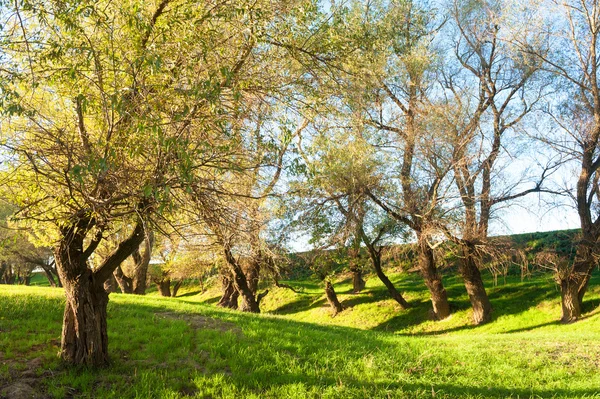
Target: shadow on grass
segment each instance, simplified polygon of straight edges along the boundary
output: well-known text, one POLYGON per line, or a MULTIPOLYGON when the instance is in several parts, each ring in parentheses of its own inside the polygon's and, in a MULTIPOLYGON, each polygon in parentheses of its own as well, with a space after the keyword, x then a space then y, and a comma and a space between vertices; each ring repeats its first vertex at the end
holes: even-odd
MULTIPOLYGON (((518 388, 511 388, 509 379, 499 378, 490 387, 454 381, 457 376, 466 379, 468 372, 457 369, 454 362, 463 347, 448 346, 449 341, 430 340, 425 346, 422 341, 358 330, 352 328, 324 326, 272 317, 264 317, 199 305, 191 301, 154 298, 148 303, 137 303, 123 296, 119 301, 110 301, 109 352, 115 358, 114 367, 100 370, 85 369, 64 371, 53 367, 54 373, 43 378, 42 385, 53 389, 57 397, 63 397, 76 385, 80 397, 156 397, 185 383, 193 387, 196 380, 205 381, 213 376, 224 376, 213 384, 225 387, 228 396, 262 396, 273 388, 279 397, 285 397, 290 384, 302 384, 311 392, 323 392, 326 387, 332 397, 383 397, 388 393, 410 393, 410 397, 434 393, 456 397, 470 396, 483 397, 552 397, 595 396, 598 390, 578 387, 574 389, 527 389, 525 382, 518 388), (371 364, 384 369, 375 381, 370 375, 371 364), (434 373, 433 366, 457 370, 449 375, 434 373), (417 377, 413 370, 423 367, 431 367, 417 377), (164 317, 165 312, 178 312, 180 317, 164 317), (434 358, 423 363, 425 355, 434 358), (442 349, 438 357, 436 347, 442 349)), ((19 333, 40 338, 37 325, 44 325, 45 319, 38 319, 35 311, 39 301, 32 300, 14 302, 23 308, 23 318, 13 321, 29 328, 19 333)), ((430 306, 429 301, 413 301, 413 307, 401 313, 407 323, 423 320, 424 309, 430 306)), ((473 367, 503 367, 503 358, 492 356, 482 360, 473 359, 473 367)), ((55 300, 51 307, 52 318, 60 320, 64 300, 55 300)), ((55 355, 46 353, 43 358, 45 368, 55 355)), ((534 373, 526 364, 517 365, 523 372, 534 373)), ((490 339, 490 353, 503 346, 494 347, 495 341, 490 339)), ((220 391, 206 393, 207 397, 220 397, 220 391)), ((55 324, 55 336, 60 337, 60 323, 55 324)), ((585 373, 593 379, 593 369, 585 373)), ((562 382, 566 385, 570 382, 565 376, 562 382)), ((7 339, 7 345, 14 345, 13 340, 7 339)))
POLYGON ((320 299, 318 295, 301 295, 299 298, 292 302, 287 303, 269 312, 270 314, 285 315, 294 314, 300 312, 305 311, 323 306, 326 301, 324 298, 320 299))
POLYGON ((187 293, 177 295, 177 298, 188 297, 197 295, 202 293, 202 291, 200 290, 195 290, 197 291, 185 292, 187 293))

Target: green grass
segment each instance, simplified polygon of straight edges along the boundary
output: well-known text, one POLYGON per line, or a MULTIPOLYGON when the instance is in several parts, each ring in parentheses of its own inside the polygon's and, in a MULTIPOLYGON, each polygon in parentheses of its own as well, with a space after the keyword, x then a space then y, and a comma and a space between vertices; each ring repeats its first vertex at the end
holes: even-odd
POLYGON ((468 300, 459 281, 453 277, 444 279, 455 311, 451 318, 437 323, 429 319, 427 294, 420 279, 413 275, 392 275, 392 279, 414 306, 403 312, 386 297, 384 287, 372 276, 364 293, 352 296, 348 279, 338 282, 336 288, 347 309, 332 319, 319 284, 311 281, 289 282, 302 292, 273 288, 261 306, 267 314, 251 315, 219 309, 211 305, 215 298, 214 292, 199 294, 190 289, 178 298, 145 297, 111 294, 108 312, 111 367, 98 370, 65 368, 57 358, 64 300, 60 289, 0 285, 0 389, 19 380, 28 381, 48 397, 115 398, 408 398, 561 397, 600 398, 600 316, 597 309, 600 302, 600 276, 594 276, 586 302, 586 319, 570 325, 559 325, 559 293, 546 275, 522 282, 509 278, 506 284, 487 287, 495 310, 493 322, 481 327, 470 326, 468 300))

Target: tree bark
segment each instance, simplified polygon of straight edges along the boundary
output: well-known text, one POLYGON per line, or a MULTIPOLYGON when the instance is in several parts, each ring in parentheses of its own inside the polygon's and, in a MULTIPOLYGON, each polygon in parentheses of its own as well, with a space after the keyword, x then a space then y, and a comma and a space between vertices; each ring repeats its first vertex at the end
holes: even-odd
POLYGON ((133 294, 133 282, 132 278, 126 276, 123 271, 120 265, 113 271, 113 275, 122 293, 127 294, 133 294))
POLYGON ((94 366, 103 366, 108 364, 108 350, 107 317, 106 311, 108 302, 108 295, 103 286, 98 287, 94 280, 92 272, 88 269, 78 280, 65 283, 66 303, 63 320, 63 329, 61 339, 61 358, 71 364, 94 366))
POLYGON ((141 221, 137 223, 131 235, 119 244, 115 249, 94 272, 88 267, 87 260, 97 247, 102 237, 100 230, 85 250, 83 246, 84 240, 94 224, 93 220, 82 218, 61 229, 61 239, 54 253, 58 271, 65 290, 66 304, 64 313, 60 355, 63 360, 72 365, 104 366, 108 364, 107 306, 108 302, 108 294, 104 288, 104 283, 118 266, 129 256, 135 247, 139 245, 143 238, 143 225, 141 221))
POLYGON ((566 323, 576 322, 580 318, 582 313, 581 308, 581 304, 578 293, 578 283, 567 277, 560 281, 561 291, 561 297, 562 313, 561 322, 566 323))
POLYGON ((135 263, 134 270, 134 274, 132 278, 132 289, 134 294, 140 295, 144 295, 147 287, 147 275, 152 253, 152 247, 154 243, 154 236, 152 231, 148 231, 144 243, 144 250, 140 253, 139 247, 132 253, 132 257, 135 263))
POLYGON ((440 275, 435 264, 433 251, 426 241, 424 237, 419 237, 418 243, 419 255, 418 264, 426 285, 430 292, 434 315, 437 320, 441 320, 447 318, 450 314, 450 308, 446 292, 440 275))
POLYGON ((116 279, 113 274, 104 282, 104 287, 105 291, 109 294, 116 291, 116 287, 118 286, 116 279))
POLYGON ((161 296, 166 297, 171 297, 171 290, 170 288, 171 284, 171 280, 168 278, 163 278, 163 279, 156 283, 161 296))
POLYGON ((260 275, 260 269, 261 267, 260 260, 252 260, 249 264, 245 274, 247 279, 249 289, 254 297, 256 297, 257 293, 260 275))
POLYGON ((378 277, 386 287, 391 297, 399 304, 402 309, 407 309, 411 306, 409 304, 398 291, 394 285, 385 274, 382 269, 381 262, 381 253, 376 250, 372 245, 367 245, 368 250, 371 258, 372 264, 375 270, 378 277))
POLYGON ((354 269, 356 270, 352 270, 353 292, 353 293, 357 294, 361 292, 365 287, 366 284, 364 279, 362 277, 362 271, 359 269, 354 269))
MULTIPOLYGON (((362 276, 362 271, 359 262, 360 253, 360 249, 359 244, 353 244, 353 247, 348 251, 349 263, 349 268, 352 274, 353 289, 353 293, 356 294, 360 293, 364 288, 366 284, 362 276)), ((360 243, 360 241, 356 241, 356 243, 360 243)))
POLYGON ((223 307, 234 309, 238 309, 238 300, 239 294, 235 288, 231 277, 223 276, 222 279, 222 288, 223 292, 221 297, 217 305, 223 307))
POLYGON ((255 297, 249 287, 245 274, 239 264, 235 259, 229 247, 225 246, 224 251, 227 262, 229 264, 233 277, 233 283, 236 290, 242 298, 242 303, 239 309, 245 312, 259 313, 260 311, 259 305, 255 297))
POLYGON ((339 301, 336 293, 332 284, 329 280, 325 280, 325 291, 328 302, 333 312, 333 316, 334 316, 343 311, 343 307, 339 301))
POLYGON ((474 249, 465 244, 461 247, 462 256, 459 262, 459 267, 473 310, 473 321, 475 325, 479 325, 489 322, 491 319, 492 308, 484 286, 480 271, 475 261, 474 249))
POLYGON ((182 285, 183 281, 184 280, 179 280, 177 281, 176 281, 172 288, 171 295, 172 297, 176 297, 178 292, 178 291, 182 285))

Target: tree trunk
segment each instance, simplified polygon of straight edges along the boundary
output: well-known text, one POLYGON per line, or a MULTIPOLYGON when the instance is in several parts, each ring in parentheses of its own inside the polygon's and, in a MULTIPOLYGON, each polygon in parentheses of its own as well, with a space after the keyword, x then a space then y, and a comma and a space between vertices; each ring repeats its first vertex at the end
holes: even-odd
POLYGON ((103 286, 97 287, 94 282, 92 273, 90 269, 78 279, 65 284, 66 304, 63 320, 63 328, 61 340, 61 350, 60 355, 62 359, 72 364, 94 366, 103 366, 108 364, 107 307, 108 301, 108 295, 103 286))
POLYGON ((359 245, 360 241, 356 241, 353 245, 348 252, 349 264, 349 268, 352 274, 353 289, 353 293, 356 294, 360 293, 364 288, 366 284, 362 277, 362 271, 360 265, 360 247, 359 245))
POLYGON ((343 308, 339 301, 336 293, 333 286, 330 281, 326 280, 325 283, 325 291, 328 302, 333 312, 333 316, 337 315, 338 313, 342 312, 343 308))
POLYGON ((437 320, 441 320, 447 318, 450 314, 450 308, 446 292, 440 275, 435 264, 433 251, 423 237, 419 237, 418 247, 419 245, 419 266, 421 274, 425 281, 425 283, 430 292, 434 315, 437 320))
POLYGON ((161 296, 166 297, 171 297, 171 291, 170 289, 171 281, 169 278, 165 278, 156 283, 161 296))
POLYGON ((57 284, 54 278, 53 274, 46 269, 44 269, 44 272, 51 287, 57 287, 57 284))
POLYGON ((182 286, 183 280, 179 280, 177 281, 176 281, 172 289, 171 295, 172 297, 176 297, 179 289, 182 286))
POLYGON ((247 280, 249 289, 254 297, 256 297, 258 288, 260 273, 261 263, 260 265, 260 260, 252 260, 249 264, 248 268, 247 268, 245 273, 247 280))
POLYGON ((93 225, 93 220, 82 218, 71 224, 61 228, 61 239, 58 246, 54 251, 54 255, 59 275, 65 289, 66 303, 63 321, 63 330, 61 340, 61 350, 60 355, 63 360, 73 365, 104 366, 108 364, 107 308, 108 300, 108 294, 104 288, 104 283, 114 271, 131 253, 135 247, 139 245, 143 237, 143 222, 139 220, 130 236, 121 242, 109 256, 105 258, 99 267, 93 271, 88 267, 87 261, 99 244, 102 237, 102 230, 98 231, 85 250, 83 244, 86 237, 93 225))
POLYGON ((578 290, 579 284, 568 277, 560 281, 561 289, 562 317, 560 322, 567 323, 575 322, 581 317, 582 312, 581 309, 581 304, 579 299, 578 290))
POLYGON ((125 275, 120 265, 115 269, 113 274, 120 289, 122 293, 127 294, 133 294, 133 280, 125 275))
POLYGON ((217 305, 223 307, 234 309, 238 309, 238 300, 239 294, 235 288, 231 277, 223 276, 222 279, 222 288, 223 292, 221 297, 217 305))
POLYGON ((473 310, 473 321, 475 325, 479 325, 489 322, 491 319, 492 308, 484 286, 480 271, 475 261, 474 256, 473 249, 464 244, 461 249, 462 253, 462 257, 459 261, 459 267, 473 310))
POLYGON ((144 250, 141 254, 138 246, 132 255, 135 263, 134 274, 132 280, 133 293, 139 295, 145 295, 147 284, 147 275, 152 253, 152 247, 154 243, 154 236, 152 231, 148 231, 144 243, 144 250))
POLYGON ((352 270, 353 291, 354 295, 359 293, 364 289, 366 284, 363 278, 362 277, 362 272, 359 268, 352 270))
POLYGON ((369 248, 368 248, 372 263, 378 277, 386 287, 391 297, 399 304, 402 309, 408 309, 410 306, 406 300, 401 295, 393 284, 385 274, 382 269, 381 262, 381 254, 376 251, 375 248, 369 248))
POLYGON ((235 259, 229 248, 225 246, 224 250, 225 256, 233 275, 233 283, 237 291, 242 298, 242 303, 239 309, 245 312, 259 313, 260 311, 259 305, 255 297, 250 289, 245 275, 239 264, 235 259))
POLYGON ((582 314, 583 299, 586 292, 591 277, 591 273, 596 263, 594 253, 594 246, 588 243, 593 242, 591 237, 584 237, 578 246, 577 251, 573 265, 568 271, 563 271, 559 272, 559 279, 561 290, 562 314, 561 321, 564 323, 571 323, 581 318, 582 314))

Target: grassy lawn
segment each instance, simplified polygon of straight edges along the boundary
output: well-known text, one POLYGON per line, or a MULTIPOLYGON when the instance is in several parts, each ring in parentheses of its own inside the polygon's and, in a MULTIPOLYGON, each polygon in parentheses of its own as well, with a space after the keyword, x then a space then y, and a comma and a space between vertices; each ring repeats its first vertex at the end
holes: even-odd
POLYGON ((414 307, 404 312, 386 297, 384 288, 375 277, 370 277, 364 294, 351 295, 349 280, 339 281, 336 286, 346 310, 332 319, 319 285, 312 281, 290 282, 300 293, 274 287, 262 304, 264 315, 249 315, 213 307, 216 292, 197 293, 191 286, 177 298, 162 298, 153 294, 143 297, 112 294, 108 309, 111 368, 96 370, 63 368, 57 357, 64 301, 62 290, 43 287, 0 286, 0 389, 20 381, 34 387, 40 397, 139 398, 247 398, 396 398, 563 397, 600 398, 600 276, 595 275, 586 299, 586 318, 574 324, 562 325, 556 323, 560 313, 557 290, 549 277, 541 276, 521 282, 517 277, 488 288, 494 309, 494 320, 486 326, 474 327, 469 324, 469 301, 459 281, 453 277, 445 280, 454 311, 453 317, 438 323, 429 319, 427 294, 420 279, 412 275, 393 275, 392 279, 414 307))

